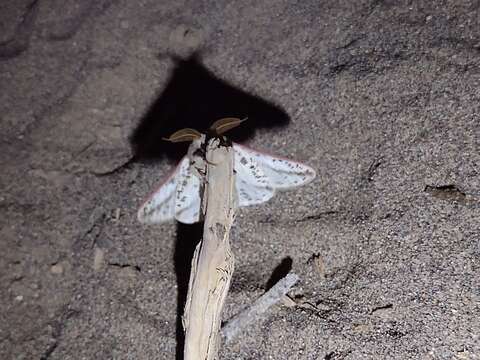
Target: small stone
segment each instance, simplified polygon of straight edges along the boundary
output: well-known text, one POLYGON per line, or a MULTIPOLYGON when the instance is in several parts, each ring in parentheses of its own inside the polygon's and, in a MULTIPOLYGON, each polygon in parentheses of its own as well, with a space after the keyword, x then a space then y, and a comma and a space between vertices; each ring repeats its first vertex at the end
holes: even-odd
POLYGON ((50 271, 54 274, 62 274, 64 270, 63 266, 60 264, 58 263, 51 266, 50 271))
POLYGON ((121 210, 122 209, 118 208, 116 210, 115 208, 114 219, 116 221, 118 221, 120 218, 120 214, 121 210))
POLYGON ((295 307, 297 304, 294 300, 287 295, 284 295, 280 300, 283 305, 287 307, 295 307))
POLYGON ((23 296, 21 295, 19 295, 15 297, 15 301, 19 302, 23 301, 23 296))
POLYGON ((94 256, 93 267, 95 271, 98 271, 103 267, 104 263, 104 251, 100 248, 96 247, 98 248, 95 248, 94 256))

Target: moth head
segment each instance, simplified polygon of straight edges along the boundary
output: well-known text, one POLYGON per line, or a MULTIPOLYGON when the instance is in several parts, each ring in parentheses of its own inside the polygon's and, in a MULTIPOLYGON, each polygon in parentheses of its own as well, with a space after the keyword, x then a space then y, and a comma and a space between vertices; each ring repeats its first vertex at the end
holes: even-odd
POLYGON ((217 135, 221 135, 230 130, 238 126, 248 118, 241 119, 237 118, 230 117, 228 118, 223 118, 216 121, 212 124, 209 130, 213 132, 213 133, 217 135))
MULTIPOLYGON (((232 129, 238 126, 248 118, 241 119, 237 118, 223 118, 216 121, 211 125, 209 129, 209 133, 213 133, 214 135, 219 136, 232 129)), ((181 142, 191 142, 197 140, 202 139, 203 134, 196 130, 191 128, 185 128, 175 132, 167 138, 163 138, 164 140, 169 141, 174 143, 181 142)))

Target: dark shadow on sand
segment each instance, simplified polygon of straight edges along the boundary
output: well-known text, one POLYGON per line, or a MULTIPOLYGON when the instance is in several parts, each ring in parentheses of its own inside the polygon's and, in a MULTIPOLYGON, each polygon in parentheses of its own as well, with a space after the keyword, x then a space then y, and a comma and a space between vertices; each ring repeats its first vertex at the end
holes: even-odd
POLYGON ((237 88, 218 78, 202 65, 197 54, 185 59, 174 59, 176 65, 168 83, 156 101, 152 104, 132 135, 131 140, 136 160, 152 160, 159 159, 165 156, 171 159, 178 159, 184 155, 188 147, 188 143, 173 144, 162 140, 178 130, 189 127, 200 131, 205 132, 215 120, 226 117, 249 118, 246 122, 226 135, 235 142, 241 142, 253 136, 256 129, 288 126, 290 118, 282 108, 270 102, 249 94, 237 88))
POLYGON ((203 223, 188 225, 177 222, 177 236, 174 254, 174 265, 177 281, 177 303, 176 328, 176 337, 177 341, 176 348, 176 359, 178 360, 183 359, 184 337, 184 332, 182 322, 182 317, 187 295, 191 266, 191 262, 195 249, 203 234, 203 223))
POLYGON ((265 287, 265 291, 267 291, 272 288, 275 284, 289 274, 292 268, 293 261, 291 257, 285 257, 281 262, 280 264, 276 266, 272 273, 272 274, 267 282, 265 287))

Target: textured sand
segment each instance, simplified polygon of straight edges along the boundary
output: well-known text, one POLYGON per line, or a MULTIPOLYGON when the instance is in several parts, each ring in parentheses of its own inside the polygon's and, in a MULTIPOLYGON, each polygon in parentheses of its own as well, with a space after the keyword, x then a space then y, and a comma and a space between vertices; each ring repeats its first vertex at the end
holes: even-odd
POLYGON ((291 268, 301 277, 291 294, 300 305, 296 307, 277 306, 219 353, 223 359, 480 359, 480 120, 480 5, 478 1, 195 1, 19 1, 0 3, 0 359, 173 359, 181 343, 178 302, 185 296, 188 266, 198 228, 172 224, 145 228, 136 221, 136 209, 144 198, 168 173, 184 149, 160 143, 159 138, 187 124, 201 129, 220 116, 249 116, 249 122, 231 137, 256 148, 308 163, 318 171, 314 182, 298 191, 282 193, 263 206, 240 210, 231 236, 237 264, 224 316, 227 320, 265 292, 267 286, 291 268), (129 139, 142 119, 146 127, 134 137, 140 161, 133 161, 129 139), (197 60, 187 57, 201 50, 197 60), (172 60, 171 54, 188 60, 172 60))

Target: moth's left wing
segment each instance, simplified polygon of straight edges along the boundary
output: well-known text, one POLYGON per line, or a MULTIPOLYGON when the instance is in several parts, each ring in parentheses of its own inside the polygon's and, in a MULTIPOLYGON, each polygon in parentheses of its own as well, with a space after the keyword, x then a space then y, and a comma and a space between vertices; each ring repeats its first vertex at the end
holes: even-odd
POLYGON ((167 180, 160 185, 145 201, 140 207, 137 214, 138 220, 143 223, 152 224, 156 224, 166 222, 174 219, 175 215, 176 192, 178 180, 182 169, 189 164, 189 158, 184 157, 167 179, 167 180))
POLYGON ((186 224, 190 224, 200 221, 200 215, 201 200, 200 195, 200 179, 193 171, 193 165, 188 161, 181 164, 177 180, 176 188, 175 207, 175 218, 179 221, 186 224))
POLYGON ((200 217, 200 179, 193 173, 189 158, 185 156, 164 183, 160 185, 158 189, 152 193, 150 197, 143 203, 138 211, 138 218, 141 223, 157 224, 176 219, 182 223, 191 224, 199 221, 200 217))
POLYGON ((250 158, 256 163, 268 180, 269 185, 278 190, 284 190, 307 184, 315 178, 315 171, 310 167, 302 163, 271 155, 234 143, 235 155, 244 158, 250 158))

